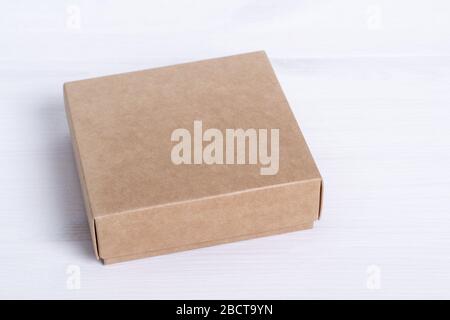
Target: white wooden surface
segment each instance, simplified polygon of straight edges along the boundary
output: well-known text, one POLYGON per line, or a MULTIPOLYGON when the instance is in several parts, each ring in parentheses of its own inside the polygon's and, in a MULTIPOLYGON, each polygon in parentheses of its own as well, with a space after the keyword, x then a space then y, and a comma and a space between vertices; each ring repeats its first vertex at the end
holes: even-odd
POLYGON ((0 15, 0 298, 362 298, 450 298, 450 18, 449 1, 379 1, 375 0, 329 1, 136 1, 54 1, 2 1, 0 15), (323 218, 313 230, 242 242, 108 266, 101 265, 93 255, 63 107, 62 83, 66 81, 249 51, 266 49, 326 182, 323 218))

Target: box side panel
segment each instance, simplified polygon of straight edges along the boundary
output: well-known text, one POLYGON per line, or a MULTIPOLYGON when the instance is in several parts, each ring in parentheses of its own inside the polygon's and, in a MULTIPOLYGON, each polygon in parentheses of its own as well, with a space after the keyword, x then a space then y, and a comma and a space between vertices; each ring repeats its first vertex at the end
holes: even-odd
POLYGON ((283 230, 302 229, 311 225, 318 217, 320 198, 320 179, 311 180, 236 193, 155 207, 140 211, 126 212, 96 218, 99 253, 100 257, 108 262, 118 258, 157 254, 232 241, 279 233, 283 230))
POLYGON ((72 139, 72 143, 76 165, 81 186, 85 207, 86 213, 88 220, 94 251, 95 254, 98 260, 99 258, 98 251, 96 230, 95 221, 92 214, 91 209, 90 203, 88 195, 82 166, 78 146, 71 115, 69 102, 67 95, 66 88, 64 85, 64 98, 66 114, 72 139))
POLYGON ((183 251, 195 249, 239 241, 252 239, 255 238, 273 235, 291 232, 309 229, 313 228, 313 222, 302 225, 298 225, 294 226, 273 231, 273 230, 256 234, 240 236, 226 239, 209 241, 187 245, 174 248, 170 248, 159 250, 151 251, 139 254, 130 255, 112 258, 102 259, 104 264, 110 264, 122 262, 134 259, 137 259, 155 256, 173 253, 183 251))

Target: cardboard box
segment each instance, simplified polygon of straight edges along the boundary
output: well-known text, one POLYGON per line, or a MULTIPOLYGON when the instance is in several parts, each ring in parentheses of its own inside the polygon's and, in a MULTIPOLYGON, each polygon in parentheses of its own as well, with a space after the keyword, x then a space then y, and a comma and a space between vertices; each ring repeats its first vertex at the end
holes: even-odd
POLYGON ((255 52, 246 54, 72 82, 64 84, 65 103, 96 256, 105 263, 109 263, 286 232, 311 228, 320 213, 322 193, 322 179, 265 53, 255 52))

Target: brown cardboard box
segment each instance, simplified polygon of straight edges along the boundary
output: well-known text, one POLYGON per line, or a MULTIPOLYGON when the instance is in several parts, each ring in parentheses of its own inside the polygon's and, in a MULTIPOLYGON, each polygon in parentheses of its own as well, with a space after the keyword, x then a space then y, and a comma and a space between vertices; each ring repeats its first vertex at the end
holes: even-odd
POLYGON ((66 83, 64 87, 65 103, 96 256, 109 263, 297 230, 311 228, 321 212, 322 179, 265 53, 256 52, 233 56, 66 83), (239 127, 245 130, 244 136, 227 138, 230 129, 237 135, 239 127))

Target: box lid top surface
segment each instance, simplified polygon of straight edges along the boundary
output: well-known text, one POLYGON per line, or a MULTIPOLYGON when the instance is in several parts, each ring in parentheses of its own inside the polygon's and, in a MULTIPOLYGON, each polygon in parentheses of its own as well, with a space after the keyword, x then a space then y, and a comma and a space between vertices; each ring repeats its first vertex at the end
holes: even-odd
MULTIPOLYGON (((319 173, 265 53, 256 52, 233 56, 66 83, 64 87, 75 141, 78 151, 92 213, 95 217, 171 203, 184 201, 305 180, 321 178, 319 173), (178 142, 170 140, 174 130, 182 128, 190 132, 194 149, 194 121, 201 121, 203 134, 209 128, 219 129, 223 134, 223 158, 226 159, 226 129, 268 129, 269 151, 270 155, 270 129, 279 129, 279 171, 273 175, 261 175, 262 164, 185 164, 177 165, 172 162, 171 155, 172 149, 178 142)), ((204 148, 210 142, 203 142, 204 148)), ((195 152, 192 148, 192 159, 195 152)))

